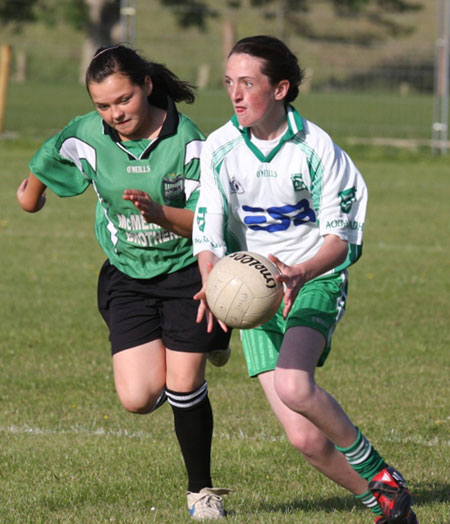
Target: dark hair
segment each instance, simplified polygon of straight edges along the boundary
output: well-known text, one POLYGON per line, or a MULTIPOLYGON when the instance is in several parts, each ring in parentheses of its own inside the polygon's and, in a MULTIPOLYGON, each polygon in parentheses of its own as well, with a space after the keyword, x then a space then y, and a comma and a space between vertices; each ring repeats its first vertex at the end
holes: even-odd
POLYGON ((229 57, 234 54, 246 54, 263 59, 265 62, 261 72, 269 78, 273 86, 282 80, 289 80, 290 86, 285 101, 290 102, 296 99, 299 93, 299 87, 304 77, 304 72, 300 67, 297 58, 282 41, 274 37, 263 35, 258 35, 241 39, 234 45, 228 56, 229 57))
POLYGON ((152 80, 155 94, 161 96, 162 93, 168 95, 176 102, 184 101, 192 104, 195 100, 194 86, 187 82, 181 80, 173 73, 162 64, 148 61, 141 56, 133 49, 121 44, 112 46, 98 48, 87 69, 85 79, 88 92, 90 83, 99 83, 112 74, 117 73, 128 76, 133 83, 140 86, 144 85, 146 76, 150 76, 152 80))

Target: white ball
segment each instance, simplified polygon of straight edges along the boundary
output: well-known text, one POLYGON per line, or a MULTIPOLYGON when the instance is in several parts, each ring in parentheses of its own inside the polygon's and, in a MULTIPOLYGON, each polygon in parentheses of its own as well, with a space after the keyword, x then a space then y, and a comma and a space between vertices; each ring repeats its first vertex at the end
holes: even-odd
POLYGON ((283 296, 283 286, 275 279, 275 275, 279 274, 277 267, 268 258, 256 253, 245 251, 240 251, 231 254, 219 260, 213 268, 208 278, 206 286, 206 298, 209 308, 216 318, 233 328, 248 329, 253 328, 266 322, 274 315, 281 303, 283 296))

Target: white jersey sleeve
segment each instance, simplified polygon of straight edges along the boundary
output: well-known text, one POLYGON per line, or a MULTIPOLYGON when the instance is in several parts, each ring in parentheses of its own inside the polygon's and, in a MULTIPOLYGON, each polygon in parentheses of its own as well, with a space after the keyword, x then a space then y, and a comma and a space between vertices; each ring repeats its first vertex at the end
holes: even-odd
POLYGON ((193 251, 194 255, 206 250, 210 251, 220 258, 224 256, 227 250, 225 239, 224 226, 226 223, 226 208, 225 204, 229 196, 223 194, 223 189, 215 170, 212 147, 210 142, 206 141, 203 147, 200 162, 201 175, 200 178, 200 194, 195 213, 193 227, 193 251))
POLYGON ((321 236, 332 234, 339 236, 350 244, 361 245, 362 241, 367 202, 367 187, 359 171, 346 152, 339 148, 326 133, 310 122, 305 121, 305 127, 309 144, 318 161, 315 180, 311 184, 310 189, 317 213, 317 220, 321 236))

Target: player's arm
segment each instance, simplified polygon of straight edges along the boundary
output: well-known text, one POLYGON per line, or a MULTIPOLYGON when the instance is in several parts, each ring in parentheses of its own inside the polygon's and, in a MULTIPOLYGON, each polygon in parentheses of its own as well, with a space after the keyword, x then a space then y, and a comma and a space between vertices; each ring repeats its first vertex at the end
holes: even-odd
POLYGON ((205 250, 197 254, 199 270, 201 275, 203 288, 205 287, 209 274, 214 265, 219 261, 219 257, 212 252, 213 251, 205 250))
POLYGON ((285 293, 284 298, 285 306, 283 314, 286 318, 302 286, 307 282, 342 264, 346 259, 348 251, 348 242, 336 235, 329 234, 324 237, 324 242, 315 255, 306 261, 292 266, 286 265, 273 255, 268 256, 277 266, 281 274, 275 278, 285 284, 285 293))
MULTIPOLYGON (((193 252, 197 259, 202 281, 202 287, 199 292, 195 294, 193 298, 200 301, 198 309, 197 322, 201 322, 206 314, 207 326, 207 331, 211 332, 213 328, 214 317, 208 307, 206 299, 206 283, 213 267, 227 251, 223 236, 224 226, 224 204, 212 168, 212 150, 211 145, 207 139, 200 157, 201 185, 194 218, 193 231, 193 252)), ((224 331, 228 331, 227 326, 220 321, 217 321, 224 331)))
MULTIPOLYGON (((193 206, 188 206, 184 208, 173 207, 160 204, 152 200, 148 193, 140 190, 126 189, 123 198, 132 202, 141 213, 143 217, 147 222, 156 224, 166 230, 186 238, 192 238, 194 211, 188 208, 193 206)), ((183 172, 186 185, 195 180, 198 185, 199 171, 198 161, 194 163, 193 159, 198 159, 203 141, 203 136, 196 128, 191 130, 190 142, 185 145, 184 168, 183 172), (189 149, 190 154, 186 153, 189 149)), ((189 195, 186 195, 186 200, 189 201, 189 195)))
POLYGON ((140 210, 142 215, 147 222, 157 224, 163 228, 176 234, 183 237, 191 238, 192 234, 192 228, 194 213, 190 209, 184 208, 178 208, 162 205, 154 202, 145 191, 129 189, 125 190, 123 198, 132 202, 140 210))
POLYGON ((16 193, 19 203, 24 210, 31 213, 37 212, 45 205, 46 199, 45 191, 46 187, 31 171, 28 178, 24 179, 19 186, 16 193))

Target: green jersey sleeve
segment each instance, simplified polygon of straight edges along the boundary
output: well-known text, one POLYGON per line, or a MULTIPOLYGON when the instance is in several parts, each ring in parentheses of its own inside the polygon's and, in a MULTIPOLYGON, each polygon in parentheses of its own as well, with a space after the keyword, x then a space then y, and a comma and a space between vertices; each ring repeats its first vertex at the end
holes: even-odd
POLYGON ((82 155, 77 150, 80 146, 80 141, 71 135, 71 122, 63 131, 47 140, 35 154, 32 158, 29 164, 30 171, 43 183, 60 197, 68 197, 78 195, 84 192, 90 184, 91 180, 90 172, 92 168, 96 168, 92 164, 95 160, 95 152, 90 151, 89 146, 83 144, 85 150, 82 155))

